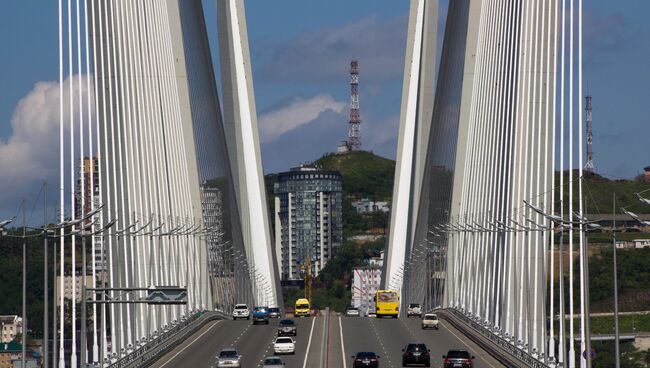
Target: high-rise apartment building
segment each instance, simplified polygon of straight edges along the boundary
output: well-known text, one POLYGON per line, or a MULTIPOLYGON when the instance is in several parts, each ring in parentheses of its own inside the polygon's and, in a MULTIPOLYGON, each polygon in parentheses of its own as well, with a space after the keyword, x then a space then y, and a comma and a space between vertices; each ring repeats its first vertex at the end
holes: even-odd
POLYGON ((274 188, 275 196, 275 243, 278 266, 282 280, 297 280, 303 277, 303 270, 310 259, 311 275, 316 276, 333 256, 342 241, 342 193, 341 174, 336 171, 325 171, 310 167, 301 166, 279 174, 274 188))
MULTIPOLYGON (((81 168, 80 172, 83 177, 83 188, 81 177, 77 178, 75 198, 75 218, 80 218, 103 204, 100 201, 100 189, 99 185, 100 181, 99 160, 97 157, 83 157, 80 161, 81 168)), ((93 239, 94 245, 94 252, 92 256, 92 261, 97 272, 101 272, 105 271, 107 267, 106 260, 106 253, 102 244, 102 234, 96 234, 93 239)), ((96 221, 96 223, 91 231, 96 232, 102 225, 102 221, 96 221)), ((94 220, 88 219, 85 224, 89 224, 94 220)), ((90 263, 88 267, 93 267, 90 263)))
POLYGON ((85 157, 80 161, 81 169, 81 175, 83 175, 83 189, 81 177, 77 178, 76 193, 75 218, 81 218, 83 214, 91 212, 94 203, 94 207, 99 206, 99 184, 100 180, 99 173, 99 161, 97 157, 85 157))

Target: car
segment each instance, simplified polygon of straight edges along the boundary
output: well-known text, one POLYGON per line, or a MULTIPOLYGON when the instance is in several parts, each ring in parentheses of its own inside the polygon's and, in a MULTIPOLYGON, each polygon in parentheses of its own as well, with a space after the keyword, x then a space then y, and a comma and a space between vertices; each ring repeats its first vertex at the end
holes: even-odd
POLYGON ((269 318, 268 307, 258 306, 253 308, 253 324, 255 325, 259 323, 269 324, 269 318))
POLYGON ((236 304, 233 310, 232 317, 233 315, 233 320, 242 319, 246 318, 245 319, 249 320, 250 318, 250 311, 247 305, 245 304, 236 304))
POLYGON ((407 309, 407 318, 414 316, 422 317, 422 308, 421 304, 415 303, 410 303, 407 309))
POLYGON ((285 364, 280 356, 271 356, 264 359, 261 367, 264 368, 284 368, 285 364))
POLYGON ((436 330, 438 330, 439 326, 439 322, 438 318, 436 314, 428 313, 424 315, 422 319, 421 324, 422 329, 432 328, 436 330))
POLYGON ((241 360, 242 356, 239 353, 235 348, 226 348, 221 351, 217 357, 217 368, 241 368, 241 360))
POLYGON ((402 366, 407 367, 413 365, 422 365, 426 367, 430 367, 430 351, 425 344, 421 343, 410 343, 402 350, 403 354, 402 359, 402 366))
POLYGON ((352 356, 353 362, 353 368, 366 368, 364 367, 379 368, 379 360, 380 356, 376 355, 376 353, 372 352, 358 352, 357 354, 352 356))
POLYGON ((294 340, 290 337, 277 337, 274 342, 273 346, 275 354, 295 354, 295 344, 294 340))
POLYGON ((449 350, 447 354, 442 356, 444 360, 443 361, 443 368, 473 368, 473 360, 475 357, 470 355, 470 354, 467 350, 457 349, 452 349, 454 350, 449 350))
POLYGON ((278 336, 282 336, 289 335, 296 336, 297 334, 297 327, 295 321, 292 319, 283 319, 279 321, 278 326, 278 336))
POLYGON ((271 307, 268 309, 269 317, 270 318, 279 318, 282 316, 280 308, 276 307, 271 307))
POLYGON ((351 306, 346 309, 346 316, 356 316, 356 317, 360 316, 360 313, 358 308, 354 307, 351 306))

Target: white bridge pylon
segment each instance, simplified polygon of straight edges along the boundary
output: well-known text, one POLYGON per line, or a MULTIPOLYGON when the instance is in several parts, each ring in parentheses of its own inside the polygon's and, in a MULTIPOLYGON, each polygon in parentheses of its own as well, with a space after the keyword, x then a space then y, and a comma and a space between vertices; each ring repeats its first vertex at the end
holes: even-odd
POLYGON ((74 296, 72 306, 73 326, 71 351, 65 350, 65 306, 61 308, 58 320, 59 339, 55 364, 112 363, 141 348, 162 333, 211 309, 229 313, 236 302, 252 305, 282 305, 282 300, 269 229, 243 0, 217 0, 217 15, 222 95, 218 95, 201 0, 169 0, 149 2, 59 0, 60 121, 61 229, 59 247, 61 273, 74 274, 78 268, 87 269, 92 281, 83 283, 84 289, 103 289, 89 294, 89 309, 95 317, 91 326, 82 325, 74 296), (188 292, 186 305, 151 305, 145 303, 149 288, 175 287, 188 292), (82 238, 92 256, 91 264, 82 266, 73 254, 81 248, 82 238), (75 332, 78 325, 89 329, 92 343, 85 349, 85 340, 75 332), (63 256, 72 252, 71 262, 63 256))
POLYGON ((541 366, 590 366, 588 328, 587 257, 584 234, 591 223, 584 217, 582 125, 582 0, 536 0, 532 1, 460 0, 449 3, 438 73, 435 62, 437 1, 412 0, 410 12, 394 192, 383 287, 399 290, 403 309, 410 303, 422 303, 427 310, 446 307, 483 328, 496 339, 507 342, 541 366), (569 300, 564 300, 563 284, 555 288, 556 273, 556 254, 569 249, 569 300), (579 345, 574 344, 574 314, 580 312, 579 345), (558 313, 560 322, 551 322, 558 313), (574 265, 575 250, 579 255, 574 265), (579 270, 574 279, 574 266, 579 270))

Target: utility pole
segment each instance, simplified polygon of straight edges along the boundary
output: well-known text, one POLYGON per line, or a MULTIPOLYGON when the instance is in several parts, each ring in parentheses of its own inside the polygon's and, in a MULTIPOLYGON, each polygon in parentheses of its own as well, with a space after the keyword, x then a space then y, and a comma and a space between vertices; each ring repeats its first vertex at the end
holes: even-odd
POLYGON ((614 192, 613 195, 613 223, 612 227, 613 251, 613 277, 614 299, 614 312, 615 334, 615 367, 620 368, 620 367, 619 324, 618 297, 617 282, 617 260, 616 255, 617 251, 616 246, 615 225, 616 203, 616 197, 614 192))

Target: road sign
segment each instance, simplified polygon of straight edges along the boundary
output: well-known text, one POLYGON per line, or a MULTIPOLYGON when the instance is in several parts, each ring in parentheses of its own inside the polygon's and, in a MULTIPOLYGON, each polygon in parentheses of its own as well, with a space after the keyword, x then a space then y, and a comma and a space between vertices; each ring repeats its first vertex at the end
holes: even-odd
POLYGON ((148 290, 148 294, 146 298, 148 304, 187 304, 187 288, 165 287, 156 287, 148 290))

